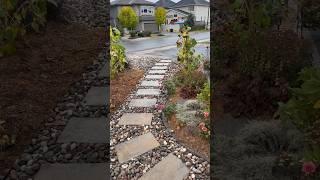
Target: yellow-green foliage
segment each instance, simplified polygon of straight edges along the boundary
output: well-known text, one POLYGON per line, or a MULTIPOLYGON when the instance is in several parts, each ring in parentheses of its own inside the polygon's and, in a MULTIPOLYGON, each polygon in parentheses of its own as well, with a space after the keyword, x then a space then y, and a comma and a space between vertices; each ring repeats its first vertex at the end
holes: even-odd
POLYGON ((124 70, 126 62, 125 49, 120 43, 119 41, 121 37, 121 35, 120 31, 116 28, 110 28, 110 36, 111 44, 110 48, 111 64, 110 62, 111 70, 111 78, 114 78, 115 76, 115 75, 124 70))
POLYGON ((195 39, 190 37, 189 32, 192 29, 189 27, 183 27, 180 34, 180 40, 177 41, 178 53, 178 60, 183 64, 185 69, 189 72, 190 72, 196 69, 199 65, 201 60, 201 56, 200 55, 196 55, 194 47, 195 47, 197 43, 195 39))
POLYGON ((132 7, 126 6, 125 6, 121 8, 118 15, 118 19, 123 28, 127 28, 131 30, 135 29, 138 23, 138 17, 132 7))
POLYGON ((46 17, 47 11, 46 7, 47 5, 47 0, 27 0, 22 2, 17 0, 1 0, 0 3, 0 57, 6 55, 14 54, 16 50, 15 43, 18 38, 24 35, 28 29, 32 29, 38 31, 41 26, 45 25, 46 21, 46 17))
POLYGON ((197 95, 197 99, 201 102, 206 105, 206 108, 209 112, 210 106, 210 85, 208 81, 204 86, 200 93, 197 95))
POLYGON ((166 21, 166 10, 162 7, 157 7, 155 11, 155 18, 156 22, 158 25, 159 27, 162 23, 163 25, 166 21))

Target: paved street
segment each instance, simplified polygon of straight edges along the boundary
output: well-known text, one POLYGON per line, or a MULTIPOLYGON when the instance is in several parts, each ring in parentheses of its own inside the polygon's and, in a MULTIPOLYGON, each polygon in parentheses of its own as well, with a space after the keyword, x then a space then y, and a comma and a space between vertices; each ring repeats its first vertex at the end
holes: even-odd
MULTIPOLYGON (((141 39, 127 40, 129 39, 122 40, 122 42, 128 54, 135 54, 150 55, 170 57, 176 58, 177 54, 176 42, 178 39, 178 34, 176 33, 170 33, 165 36, 155 37, 145 39, 141 39)), ((208 49, 210 38, 210 32, 192 32, 191 37, 196 39, 198 42, 198 44, 195 49, 197 53, 201 54, 205 57, 209 57, 210 51, 210 46, 208 49)))
MULTIPOLYGON (((178 39, 178 34, 176 33, 171 33, 165 36, 154 37, 146 39, 137 39, 131 40, 125 39, 127 40, 122 40, 122 42, 128 53, 157 48, 171 46, 175 46, 178 39)), ((191 37, 195 38, 197 41, 202 40, 208 40, 209 42, 210 37, 210 33, 211 32, 208 31, 204 32, 193 32, 191 33, 191 37)))

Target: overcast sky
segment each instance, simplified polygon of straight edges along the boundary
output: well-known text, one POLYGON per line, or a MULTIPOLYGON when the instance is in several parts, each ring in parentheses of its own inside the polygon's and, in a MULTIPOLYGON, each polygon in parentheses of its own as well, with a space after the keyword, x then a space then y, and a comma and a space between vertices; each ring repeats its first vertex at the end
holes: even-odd
MULTIPOLYGON (((155 2, 159 0, 157 0, 148 0, 146 1, 155 2)), ((174 2, 179 2, 181 0, 171 0, 174 2)), ((111 0, 109 1, 113 1, 115 0, 111 0)), ((206 0, 208 1, 210 0, 206 0)))

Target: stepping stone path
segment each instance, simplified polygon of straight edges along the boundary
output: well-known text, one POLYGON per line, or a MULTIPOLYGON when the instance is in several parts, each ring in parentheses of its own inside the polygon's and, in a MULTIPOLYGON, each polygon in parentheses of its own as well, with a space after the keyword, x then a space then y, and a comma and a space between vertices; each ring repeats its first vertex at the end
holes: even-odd
POLYGON ((150 69, 152 70, 165 70, 169 68, 166 66, 155 66, 150 69))
MULTIPOLYGON (((172 146, 168 147, 171 140, 169 139, 163 141, 161 133, 158 124, 159 117, 157 114, 159 113, 156 107, 157 103, 161 102, 165 96, 161 91, 161 85, 167 74, 171 60, 162 60, 152 67, 150 71, 146 73, 145 77, 136 91, 128 100, 128 103, 124 105, 124 107, 114 114, 115 118, 111 118, 110 126, 112 136, 110 140, 111 159, 111 163, 110 167, 112 176, 111 179, 129 179, 152 180, 182 180, 186 178, 193 179, 196 177, 192 168, 196 169, 195 165, 190 168, 191 162, 185 163, 180 156, 172 152, 176 152, 172 146), (132 134, 128 136, 128 131, 141 126, 132 134), (164 149, 165 153, 159 153, 160 149, 164 149), (140 97, 143 96, 149 96, 151 95, 154 97, 140 97), (139 169, 139 164, 143 166, 139 169), (186 165, 189 163, 189 167, 186 165)), ((186 148, 179 146, 174 148, 180 148, 182 153, 187 153, 186 148)), ((189 158, 198 158, 189 153, 188 154, 189 158)), ((209 162, 204 162, 203 167, 207 166, 209 162)), ((198 174, 204 171, 198 170, 198 174)), ((201 178, 202 176, 198 179, 210 179, 208 178, 201 178)))
POLYGON ((148 75, 144 78, 149 79, 157 79, 162 80, 164 77, 164 75, 148 75))
POLYGON ((119 125, 151 125, 151 123, 153 115, 152 113, 124 113, 121 118, 119 122, 119 125))
POLYGON ((103 118, 72 118, 68 123, 58 140, 58 142, 64 143, 65 142, 71 142, 92 143, 105 143, 107 135, 106 128, 107 124, 107 120, 104 116, 103 118))
POLYGON ((153 135, 151 134, 153 133, 147 133, 125 142, 117 145, 115 147, 118 157, 118 159, 120 163, 125 162, 129 160, 153 149, 159 146, 160 145, 153 135))
POLYGON ((109 88, 107 87, 91 87, 86 97, 85 96, 85 101, 87 105, 92 106, 106 106, 108 103, 108 92, 109 88))
POLYGON ((138 180, 182 180, 187 175, 189 170, 184 164, 181 160, 172 154, 169 154, 149 171, 138 180))
POLYGON ((160 95, 160 89, 138 89, 138 90, 136 94, 141 96, 142 95, 160 95))
POLYGON ((141 86, 150 87, 159 87, 160 85, 160 81, 154 81, 150 80, 152 81, 142 81, 141 86))
POLYGON ((165 74, 166 72, 166 70, 151 70, 150 69, 149 74, 165 74))
MULTIPOLYGON (((56 150, 60 151, 58 154, 68 160, 73 160, 71 162, 65 161, 51 162, 51 161, 43 163, 34 178, 36 180, 87 180, 91 179, 96 180, 105 180, 110 174, 107 169, 109 165, 108 158, 105 158, 105 162, 101 162, 101 158, 96 157, 106 157, 105 153, 95 148, 107 147, 108 143, 107 140, 109 136, 107 129, 108 124, 105 116, 101 115, 101 117, 82 117, 79 114, 78 117, 70 117, 65 127, 62 131, 57 140, 58 146, 62 148, 56 150), (78 146, 83 146, 85 147, 78 152, 73 159, 71 152, 77 150, 78 146), (83 151, 88 151, 85 158, 83 158, 78 161, 76 156, 80 156, 83 151), (92 148, 95 152, 90 152, 92 148), (71 150, 68 154, 65 152, 71 150)), ((88 91, 83 101, 83 108, 105 109, 108 104, 108 87, 91 87, 88 91)), ((108 82, 108 66, 104 65, 97 75, 95 80, 98 81, 102 79, 108 82)), ((52 152, 47 146, 47 149, 43 148, 44 150, 52 152)))
POLYGON ((129 104, 130 107, 154 107, 156 105, 157 99, 153 98, 154 99, 147 99, 143 98, 145 99, 132 99, 130 103, 129 104))
POLYGON ((87 180, 91 179, 98 180, 105 180, 109 173, 106 171, 107 163, 102 163, 90 164, 80 163, 78 164, 46 164, 42 166, 40 172, 35 176, 35 180, 87 180))

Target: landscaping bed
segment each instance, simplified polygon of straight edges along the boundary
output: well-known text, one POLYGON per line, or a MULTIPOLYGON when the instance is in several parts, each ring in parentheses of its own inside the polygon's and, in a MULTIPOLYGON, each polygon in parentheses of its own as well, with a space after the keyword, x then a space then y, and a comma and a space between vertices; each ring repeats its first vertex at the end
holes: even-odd
MULTIPOLYGON (((195 128, 191 128, 190 126, 186 126, 182 125, 176 115, 177 114, 173 114, 165 120, 167 121, 168 128, 172 129, 175 136, 178 141, 188 147, 194 152, 202 157, 206 158, 204 159, 209 159, 210 155, 210 148, 209 141, 203 137, 199 136, 199 131, 195 128)), ((173 96, 169 97, 169 101, 166 103, 171 104, 176 104, 180 102, 184 102, 187 100, 180 97, 180 88, 178 88, 173 96)), ((194 100, 196 99, 191 99, 194 100)))
POLYGON ((136 88, 136 86, 144 74, 144 70, 134 69, 128 69, 123 72, 120 72, 115 79, 112 79, 110 85, 111 85, 110 102, 110 111, 113 112, 117 109, 118 109, 121 104, 123 104, 128 95, 130 94, 132 90, 136 88))
MULTIPOLYGON (((275 17, 267 13, 272 10, 259 10, 264 4, 260 2, 253 1, 246 7, 242 4, 249 1, 240 1, 234 4, 225 4, 225 10, 219 17, 224 20, 214 29, 215 39, 212 43, 215 51, 212 63, 214 93, 213 98, 214 124, 215 136, 212 146, 211 160, 214 161, 211 176, 218 179, 319 179, 319 137, 318 133, 319 115, 319 83, 320 72, 319 68, 312 68, 312 52, 309 43, 291 29, 286 30, 277 28, 281 25, 281 21, 271 21, 275 17), (257 12, 264 18, 258 18, 251 16, 251 12, 257 12), (248 13, 238 13, 243 10, 248 13)), ((275 8, 278 4, 273 4, 269 7, 275 8)), ((284 10, 279 6, 279 11, 284 10)))
POLYGON ((45 32, 38 34, 29 34, 22 40, 17 43, 17 54, 0 59, 0 77, 2 85, 0 92, 0 105, 1 109, 0 114, 4 129, 1 133, 9 136, 11 143, 4 145, 0 154, 0 174, 5 174, 5 170, 11 167, 16 158, 20 155, 26 145, 31 143, 32 136, 37 133, 43 122, 49 119, 57 103, 68 91, 71 85, 82 78, 82 74, 88 66, 95 62, 103 47, 105 34, 103 29, 95 29, 89 30, 87 27, 79 25, 68 25, 56 22, 48 22, 45 32))
POLYGON ((196 55, 194 48, 197 43, 194 39, 188 37, 190 29, 187 28, 182 31, 181 35, 183 38, 179 41, 177 43, 179 49, 178 56, 180 67, 177 73, 172 78, 165 81, 164 86, 169 96, 163 112, 167 120, 167 126, 172 129, 176 138, 183 144, 197 154, 206 159, 209 159, 210 155, 209 145, 210 133, 210 117, 209 113, 210 109, 210 81, 209 77, 210 65, 209 60, 200 55, 196 55))

